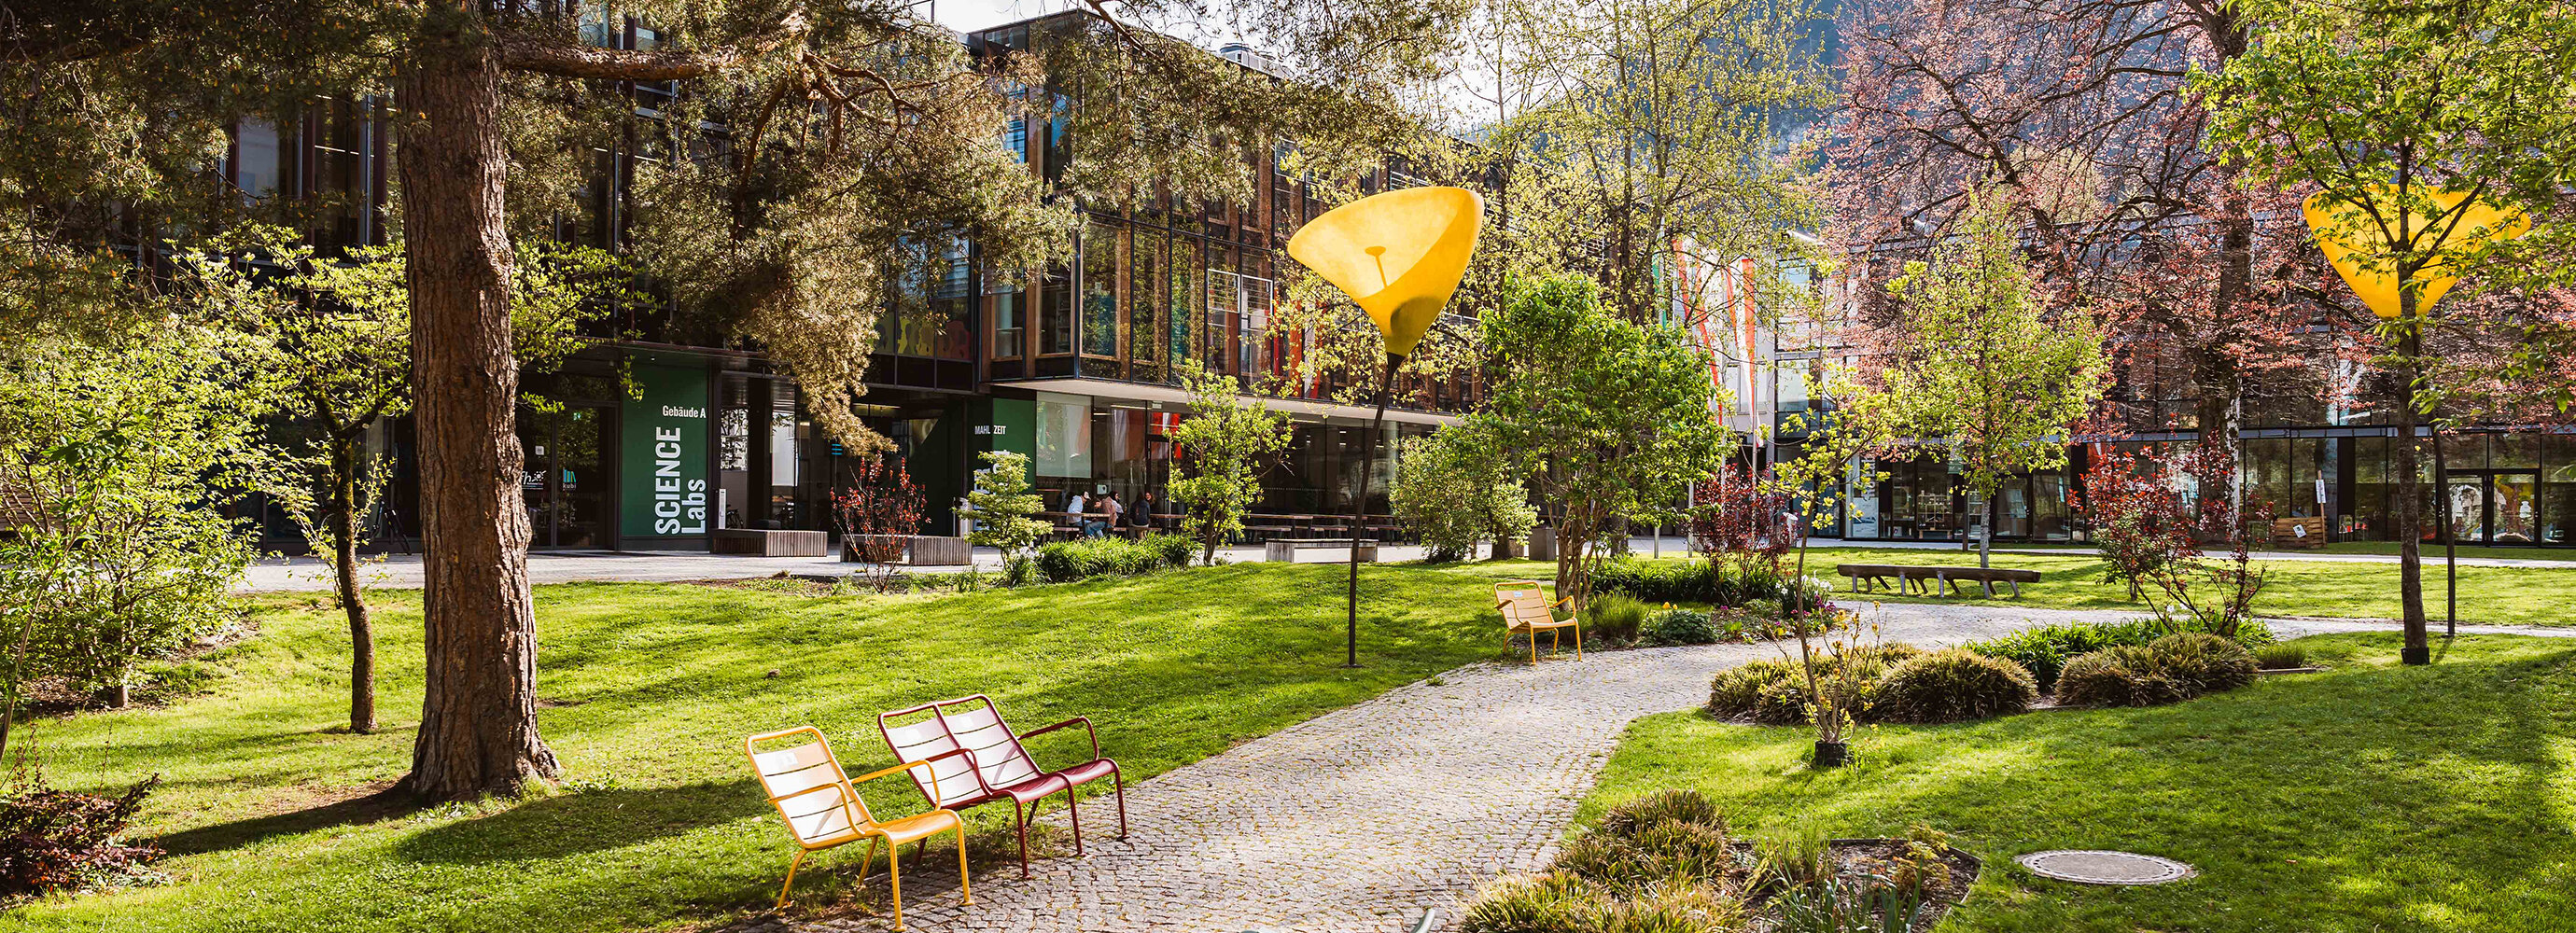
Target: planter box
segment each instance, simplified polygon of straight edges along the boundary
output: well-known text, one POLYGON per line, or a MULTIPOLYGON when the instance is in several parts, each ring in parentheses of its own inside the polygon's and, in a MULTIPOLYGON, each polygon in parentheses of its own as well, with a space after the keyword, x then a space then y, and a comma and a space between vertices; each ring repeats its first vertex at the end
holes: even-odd
POLYGON ((820 557, 830 555, 828 536, 824 531, 756 529, 715 529, 711 537, 711 552, 719 554, 782 557, 820 557))
POLYGON ((923 535, 913 537, 907 552, 908 563, 914 566, 953 566, 968 565, 972 563, 972 548, 965 537, 923 535))
MULTIPOLYGON (((893 562, 915 566, 956 566, 972 564, 972 549, 965 538, 950 536, 906 535, 892 537, 900 539, 904 546, 893 562)), ((846 563, 866 562, 859 554, 859 544, 876 536, 844 536, 840 560, 846 563)))
POLYGON ((1531 531, 1527 544, 1526 557, 1533 560, 1552 561, 1557 559, 1556 539, 1552 527, 1540 526, 1531 531))
POLYGON ((1509 541, 1497 542, 1492 546, 1491 559, 1518 559, 1526 556, 1526 547, 1521 541, 1509 541))

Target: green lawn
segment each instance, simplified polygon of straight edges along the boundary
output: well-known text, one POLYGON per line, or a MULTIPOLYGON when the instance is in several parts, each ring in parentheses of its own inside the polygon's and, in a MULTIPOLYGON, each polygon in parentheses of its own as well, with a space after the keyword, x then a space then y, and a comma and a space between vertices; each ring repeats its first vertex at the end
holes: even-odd
POLYGON ((2334 671, 2266 679, 2246 689, 2156 709, 2042 712, 1947 727, 1869 727, 1855 741, 1860 764, 1840 772, 1809 773, 1801 761, 1813 738, 1803 730, 1725 725, 1688 712, 1647 718, 1634 725, 1580 815, 1589 822, 1605 807, 1658 788, 1697 787, 1720 801, 1740 827, 1811 827, 1836 836, 1896 835, 1918 822, 1953 833, 1988 864, 1968 903, 1943 925, 1943 931, 2191 931, 2195 932, 2576 931, 2576 640, 2464 636, 2430 668, 2398 668, 2386 639, 2334 635, 2301 642, 2334 671), (2113 889, 2039 880, 2008 860, 2019 853, 2060 848, 2111 848, 2167 855, 2196 865, 2200 878, 2153 888, 2113 889))
MULTIPOLYGON (((826 728, 854 773, 893 763, 873 734, 876 711, 985 691, 1023 728, 1087 713, 1132 782, 1461 663, 1503 656, 1482 568, 1370 572, 1363 587, 1362 670, 1343 671, 1341 567, 1254 565, 1175 571, 1145 578, 942 597, 819 597, 691 585, 604 584, 539 587, 541 728, 567 770, 564 790, 523 800, 409 811, 350 801, 406 770, 421 690, 418 593, 381 594, 379 707, 393 728, 367 737, 330 731, 345 720, 346 635, 339 617, 308 597, 265 597, 258 637, 195 663, 210 670, 209 693, 168 706, 37 722, 33 731, 55 786, 94 790, 162 773, 146 822, 176 854, 162 862, 175 884, 36 904, 0 916, 0 928, 72 931, 612 931, 693 926, 768 905, 792 848, 751 781, 738 744, 746 733, 808 723, 826 728)), ((808 904, 855 871, 857 850, 828 855, 798 882, 808 904)), ((900 779, 872 785, 872 801, 917 809, 919 795, 900 779)), ((1003 847, 1008 811, 978 813, 979 846, 1003 847)), ((1038 740, 1041 761, 1073 754, 1081 737, 1066 732, 1038 740)))
MULTIPOLYGON (((2399 568, 2395 563, 2284 561, 2263 562, 2270 571, 2269 584, 2255 606, 2263 614, 2352 618, 2395 618, 2400 615, 2399 568)), ((2459 618, 2462 622, 2547 625, 2576 625, 2576 568, 2523 568, 2464 566, 2459 568, 2459 618)), ((1993 566, 2042 571, 2043 582, 2023 587, 2021 599, 1974 597, 1964 602, 2074 609, 2143 609, 2128 600, 2126 586, 2101 583, 2106 564, 2090 551, 2061 553, 1994 553, 1993 566)), ((1835 575, 1834 566, 1843 562, 1975 566, 1977 554, 1958 550, 1839 547, 1810 550, 1808 573, 1834 581, 1845 600, 1872 599, 1896 602, 1960 601, 1918 596, 1848 594, 1849 581, 1835 575)), ((2437 626, 2443 617, 2444 572, 2439 560, 2428 559, 2424 567, 2426 609, 2437 626)))

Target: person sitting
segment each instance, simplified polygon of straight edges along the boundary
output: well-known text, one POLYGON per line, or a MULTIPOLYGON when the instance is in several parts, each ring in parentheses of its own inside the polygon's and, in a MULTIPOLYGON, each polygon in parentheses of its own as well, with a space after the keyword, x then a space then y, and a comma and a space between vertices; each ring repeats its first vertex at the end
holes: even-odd
POLYGON ((1117 495, 1113 492, 1104 496, 1099 505, 1105 520, 1086 523, 1086 534, 1092 537, 1104 537, 1111 530, 1120 527, 1123 508, 1117 499, 1117 495))
POLYGON ((1064 507, 1068 522, 1084 533, 1089 534, 1088 522, 1085 510, 1088 503, 1084 494, 1080 490, 1072 491, 1064 507))
POLYGON ((1156 501, 1154 493, 1149 491, 1141 494, 1141 500, 1137 505, 1127 510, 1129 531, 1135 537, 1140 538, 1154 531, 1156 501))

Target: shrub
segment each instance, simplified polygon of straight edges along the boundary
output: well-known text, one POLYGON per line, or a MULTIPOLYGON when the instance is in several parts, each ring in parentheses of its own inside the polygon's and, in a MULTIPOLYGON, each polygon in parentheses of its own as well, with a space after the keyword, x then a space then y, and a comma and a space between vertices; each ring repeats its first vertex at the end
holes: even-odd
POLYGON ((157 774, 134 785, 119 796, 111 797, 52 790, 38 776, 0 798, 0 896, 15 896, 130 882, 149 875, 142 865, 162 853, 156 847, 124 844, 116 837, 129 826, 145 798, 161 781, 157 774))
POLYGON ((2277 643, 2263 646, 2254 650, 2253 654, 2258 668, 2266 670, 2281 670, 2303 668, 2307 666, 2304 649, 2296 644, 2277 643))
POLYGON ((2256 676, 2256 663, 2251 653, 2243 646, 2211 634, 2193 632, 2167 636, 2148 645, 2149 653, 2165 676, 2184 687, 2192 697, 2235 689, 2251 684, 2256 676))
POLYGON ((2029 671, 2011 660, 1995 658, 1961 649, 1952 649, 1917 656, 1891 667, 1871 691, 1871 709, 1878 720, 1895 722, 1940 723, 1987 718, 2025 711, 2038 695, 2037 683, 2029 671))
POLYGON ((1141 544, 1156 553, 1164 567, 1176 569, 1187 568, 1199 549, 1198 543, 1184 536, 1167 533, 1154 533, 1141 538, 1141 544))
POLYGON ((1727 823, 1723 813, 1711 799, 1701 792, 1683 789, 1669 789, 1648 794, 1610 808, 1600 820, 1599 831, 1617 836, 1631 837, 1660 824, 1679 823, 1725 829, 1727 823))
POLYGON ((1570 874, 1554 873, 1533 877, 1505 878, 1486 886, 1461 917, 1461 933, 1572 933, 1597 929, 1596 917, 1607 908, 1603 894, 1593 885, 1570 874))
POLYGON ((1027 586, 1038 582, 1035 559, 1027 554, 1005 558, 1002 574, 1003 585, 1013 587, 1027 586))
POLYGON ((1163 555, 1154 547, 1120 538, 1093 538, 1080 540, 1051 543, 1040 548, 1036 559, 1037 573, 1048 583, 1070 582, 1104 576, 1132 576, 1146 573, 1163 566, 1163 555))
POLYGON ((2067 662, 2056 683, 2056 696, 2059 702, 2070 705, 2149 706, 2175 702, 2188 698, 2182 687, 2164 676, 2147 647, 2133 645, 2117 645, 2078 656, 2067 662))
MULTIPOLYGON (((1719 718, 1747 718, 1767 726, 1806 723, 1806 676, 1802 663, 1795 657, 1758 660, 1723 671, 1713 678, 1708 713, 1719 718)), ((1891 668, 1922 654, 1921 650, 1905 643, 1858 647, 1847 652, 1819 657, 1819 681, 1845 682, 1837 665, 1854 665, 1850 682, 1862 695, 1843 699, 1865 701, 1879 679, 1891 668)), ((1853 702, 1856 719, 1874 719, 1867 702, 1853 702)))
POLYGON ((1590 580, 1595 593, 1621 593, 1647 603, 1686 602, 1719 605, 1740 605, 1754 599, 1777 599, 1784 584, 1776 570, 1761 564, 1749 570, 1706 560, 1642 560, 1624 557, 1605 562, 1595 570, 1590 580))
MULTIPOLYGON (((2061 671, 2071 658, 2118 645, 2143 646, 2186 627, 2186 622, 2155 619, 2138 619, 2106 624, 2063 622, 2020 631, 2005 636, 1962 646, 1969 650, 1992 657, 2010 659, 2030 671, 2042 693, 2054 692, 2061 671)), ((2271 643, 2274 637, 2268 627, 2259 622, 2250 621, 2240 625, 2236 641, 2249 647, 2271 643)))
POLYGON ((1715 643, 1722 639, 1721 632, 1708 613, 1689 609, 1672 609, 1658 616, 1650 623, 1644 635, 1645 643, 1652 645, 1690 645, 1715 643))
POLYGON ((1638 600, 1622 595, 1613 594, 1593 597, 1583 608, 1583 627, 1587 634, 1602 641, 1614 644, 1628 644, 1636 641, 1643 627, 1647 610, 1638 600))

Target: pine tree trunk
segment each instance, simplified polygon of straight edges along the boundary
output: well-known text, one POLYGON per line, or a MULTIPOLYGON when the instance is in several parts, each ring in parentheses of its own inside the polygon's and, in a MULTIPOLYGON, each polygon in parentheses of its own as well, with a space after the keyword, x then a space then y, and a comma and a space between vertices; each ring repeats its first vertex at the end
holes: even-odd
POLYGON ((429 13, 398 76, 399 164, 404 197, 409 287, 414 318, 415 417, 421 460, 421 525, 424 537, 425 695, 413 766, 401 785, 417 797, 442 800, 515 793, 530 779, 551 779, 558 762, 538 735, 535 711, 535 632, 525 556, 531 529, 518 486, 522 464, 514 423, 518 372, 511 348, 508 310, 512 259, 502 210, 507 158, 500 127, 501 69, 495 48, 471 12, 439 5, 429 13))
POLYGON ((357 567, 357 533, 358 437, 334 438, 332 456, 332 487, 329 517, 338 596, 348 621, 352 641, 350 731, 361 735, 375 732, 378 726, 374 706, 374 649, 369 613, 359 581, 357 567))

